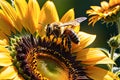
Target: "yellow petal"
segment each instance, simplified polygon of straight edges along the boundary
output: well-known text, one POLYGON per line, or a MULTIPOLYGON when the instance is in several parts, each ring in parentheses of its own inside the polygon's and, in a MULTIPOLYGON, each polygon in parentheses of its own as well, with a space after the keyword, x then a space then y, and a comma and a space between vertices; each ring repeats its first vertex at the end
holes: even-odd
POLYGON ((10 53, 0 52, 0 66, 8 66, 12 64, 11 58, 10 55, 7 55, 10 53))
POLYGON ((109 6, 108 2, 104 1, 101 2, 101 7, 106 10, 107 8, 108 10, 109 6))
POLYGON ((58 14, 55 6, 53 2, 51 1, 47 1, 43 6, 40 13, 41 16, 40 17, 39 23, 46 25, 46 24, 54 22, 58 22, 59 20, 58 14))
POLYGON ((116 75, 108 71, 101 68, 96 67, 92 66, 88 66, 90 67, 87 67, 87 71, 86 72, 88 76, 94 80, 120 80, 116 75))
POLYGON ((23 76, 18 75, 17 74, 13 80, 25 80, 21 77, 23 76))
POLYGON ((15 0, 14 3, 15 1, 15 6, 16 12, 21 21, 21 23, 26 30, 27 30, 27 26, 29 26, 27 21, 28 21, 26 18, 27 13, 28 9, 28 6, 26 1, 24 0, 15 0))
POLYGON ((4 47, 5 46, 0 45, 0 52, 5 52, 9 53, 9 50, 4 47))
POLYGON ((4 0, 0 0, 0 5, 5 15, 10 21, 13 26, 19 31, 23 30, 22 29, 22 25, 20 24, 20 20, 17 15, 15 10, 14 9, 8 2, 4 0))
POLYGON ((9 21, 7 17, 4 15, 2 10, 0 10, 0 30, 6 34, 6 35, 10 35, 12 30, 13 33, 14 31, 14 29, 12 25, 9 21))
POLYGON ((92 24, 93 27, 94 25, 94 24, 102 18, 104 17, 99 15, 98 15, 94 15, 96 16, 91 16, 93 17, 89 18, 89 24, 88 25, 92 24))
POLYGON ((95 39, 96 37, 96 35, 89 34, 81 31, 81 32, 78 33, 78 37, 80 38, 80 43, 77 45, 73 43, 72 46, 72 50, 73 54, 75 52, 77 52, 91 44, 95 39))
POLYGON ((99 48, 88 48, 84 49, 80 51, 75 55, 77 55, 76 60, 80 60, 82 63, 87 64, 114 64, 114 61, 113 61, 106 56, 99 48))
POLYGON ((115 64, 115 62, 109 58, 107 57, 104 58, 99 60, 91 61, 91 63, 88 61, 82 63, 89 64, 115 64))
POLYGON ((80 29, 80 26, 74 26, 73 29, 75 32, 75 33, 79 33, 80 29))
POLYGON ((29 0, 28 5, 28 11, 26 15, 26 21, 23 22, 28 24, 26 25, 28 26, 24 26, 27 27, 31 34, 32 33, 33 34, 36 30, 36 28, 38 25, 39 24, 38 21, 40 14, 40 8, 38 2, 35 0, 29 0))
POLYGON ((89 14, 90 17, 91 13, 96 12, 94 10, 90 9, 86 11, 86 14, 89 14))
POLYGON ((13 79, 17 74, 17 73, 14 67, 12 66, 8 66, 10 67, 4 67, 0 72, 0 80, 9 79, 13 79))
POLYGON ((109 0, 109 4, 111 8, 112 7, 117 4, 120 4, 120 0, 109 0))
POLYGON ((59 22, 59 19, 57 11, 55 6, 53 2, 51 1, 47 1, 43 6, 40 13, 39 24, 40 24, 38 28, 39 32, 40 35, 44 35, 45 33, 45 31, 44 30, 46 25, 53 22, 59 22))
POLYGON ((15 4, 15 8, 17 13, 21 20, 22 19, 25 17, 27 10, 27 4, 26 0, 14 0, 15 4))
POLYGON ((60 22, 64 22, 62 23, 67 22, 73 20, 74 20, 75 14, 74 13, 74 9, 70 9, 69 11, 65 13, 63 17, 61 18, 60 22))
POLYGON ((9 43, 8 42, 6 39, 2 39, 4 40, 0 40, 0 45, 5 47, 8 46, 9 43))
POLYGON ((94 11, 98 11, 101 10, 101 7, 97 6, 90 6, 94 11))
POLYGON ((87 10, 86 13, 90 15, 88 16, 97 15, 102 12, 93 11, 95 10, 89 9, 91 10, 87 10))
POLYGON ((4 46, 8 44, 9 40, 8 37, 3 33, 5 32, 0 31, 0 45, 4 45, 4 46))

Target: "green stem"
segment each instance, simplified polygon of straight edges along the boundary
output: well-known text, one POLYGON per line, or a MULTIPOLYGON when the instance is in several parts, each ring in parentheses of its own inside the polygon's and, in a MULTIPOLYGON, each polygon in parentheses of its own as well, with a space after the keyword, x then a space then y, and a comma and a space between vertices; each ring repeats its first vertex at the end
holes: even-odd
POLYGON ((117 19, 116 22, 118 28, 118 32, 120 35, 120 19, 117 19))
MULTIPOLYGON (((114 56, 115 48, 111 47, 110 56, 110 57, 113 61, 114 56)), ((111 73, 112 71, 113 73, 113 65, 115 64, 110 64, 111 73)))

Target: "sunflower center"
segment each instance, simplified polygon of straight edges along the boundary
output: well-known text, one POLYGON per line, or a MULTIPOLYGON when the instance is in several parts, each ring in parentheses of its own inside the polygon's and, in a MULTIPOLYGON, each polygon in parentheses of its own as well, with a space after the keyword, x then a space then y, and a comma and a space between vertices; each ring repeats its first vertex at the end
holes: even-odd
POLYGON ((81 66, 79 61, 75 61, 76 56, 73 56, 69 50, 68 51, 68 47, 66 48, 62 43, 62 39, 60 40, 56 39, 54 40, 48 37, 42 37, 35 35, 30 34, 27 34, 23 35, 19 35, 21 36, 15 35, 11 38, 10 39, 10 45, 11 55, 13 58, 13 62, 18 71, 18 73, 22 75, 23 76, 25 80, 60 80, 73 80, 82 79, 84 76, 87 80, 88 78, 84 72, 84 68, 81 66))
MULTIPOLYGON (((57 59, 55 56, 56 53, 60 58, 61 55, 58 55, 60 53, 53 51, 55 50, 52 50, 46 47, 54 47, 52 46, 51 46, 51 42, 47 41, 46 41, 45 37, 43 40, 39 37, 38 39, 34 37, 31 35, 32 36, 23 37, 18 41, 16 47, 15 46, 17 53, 16 57, 19 62, 20 62, 20 66, 23 70, 23 71, 27 76, 31 76, 30 77, 38 80, 38 79, 42 80, 40 79, 48 79, 53 80, 57 79, 57 80, 61 79, 64 80, 68 80, 69 73, 68 73, 69 71, 65 64, 57 59), (50 45, 47 45, 48 44, 50 45)), ((53 41, 54 46, 56 46, 56 45, 53 41)))
POLYGON ((37 62, 38 65, 37 66, 38 70, 42 73, 40 74, 44 74, 42 75, 45 76, 51 80, 57 80, 55 79, 60 80, 62 79, 63 80, 68 80, 68 69, 65 65, 65 64, 61 62, 57 59, 54 57, 53 56, 41 53, 39 53, 39 55, 37 59, 38 59, 37 62))

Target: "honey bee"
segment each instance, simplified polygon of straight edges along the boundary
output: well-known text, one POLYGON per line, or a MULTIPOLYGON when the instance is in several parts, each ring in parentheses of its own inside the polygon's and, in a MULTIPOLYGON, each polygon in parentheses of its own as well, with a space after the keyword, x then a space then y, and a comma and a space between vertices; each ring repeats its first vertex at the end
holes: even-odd
POLYGON ((58 38, 58 37, 62 38, 62 44, 64 44, 64 39, 66 39, 66 40, 65 44, 66 42, 69 49, 70 51, 71 45, 71 41, 76 44, 80 43, 78 42, 80 41, 78 37, 72 28, 72 27, 80 25, 80 23, 86 20, 88 18, 84 17, 80 17, 78 18, 77 18, 71 21, 63 23, 59 23, 55 22, 52 23, 47 25, 46 28, 46 36, 50 37, 50 35, 54 35, 54 38, 58 38), (69 27, 66 26, 71 26, 71 28, 69 27))

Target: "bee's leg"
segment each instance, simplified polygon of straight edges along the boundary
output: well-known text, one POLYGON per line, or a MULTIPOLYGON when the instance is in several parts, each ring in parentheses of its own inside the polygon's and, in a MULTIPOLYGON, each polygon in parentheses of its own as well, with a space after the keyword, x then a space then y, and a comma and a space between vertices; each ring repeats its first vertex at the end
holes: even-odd
POLYGON ((71 40, 69 36, 67 36, 67 38, 66 43, 69 49, 69 52, 71 52, 71 40))
POLYGON ((49 38, 50 40, 50 34, 46 36, 49 38))
POLYGON ((63 33, 60 37, 62 38, 62 43, 60 44, 64 45, 64 43, 65 35, 63 33))
POLYGON ((69 80, 70 80, 71 76, 70 78, 70 70, 69 72, 69 80))
POLYGON ((56 34, 54 32, 52 33, 54 36, 52 40, 53 41, 58 38, 56 34))
POLYGON ((52 30, 50 26, 50 24, 48 24, 46 30, 46 35, 49 39, 52 31, 52 30))

